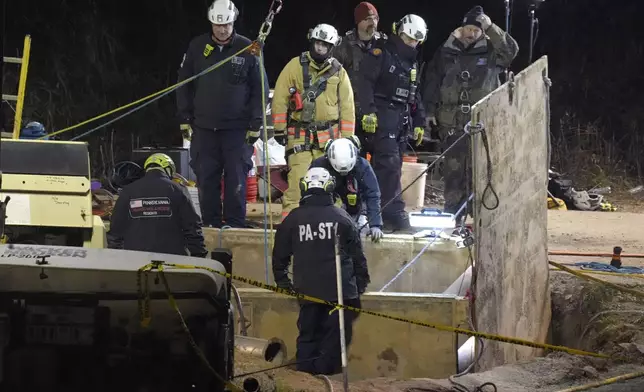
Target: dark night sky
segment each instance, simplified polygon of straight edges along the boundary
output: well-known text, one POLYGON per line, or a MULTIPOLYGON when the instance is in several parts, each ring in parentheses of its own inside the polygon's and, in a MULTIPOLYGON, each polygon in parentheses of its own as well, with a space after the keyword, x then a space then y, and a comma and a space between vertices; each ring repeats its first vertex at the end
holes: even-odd
MULTIPOLYGON (((190 38, 209 29, 205 14, 209 1, 203 0, 112 0, 21 0, 8 2, 5 55, 13 55, 27 32, 33 36, 32 63, 29 72, 25 120, 38 119, 50 129, 60 129, 132 101, 176 82, 176 70, 190 38)), ((642 42, 635 30, 643 8, 639 0, 547 0, 535 13, 541 22, 534 58, 547 54, 553 86, 552 96, 553 114, 552 133, 558 136, 558 120, 568 113, 582 124, 595 122, 602 127, 606 138, 620 138, 644 122, 643 108, 642 42)), ((338 0, 318 1, 284 0, 284 8, 276 18, 265 49, 267 70, 272 84, 287 61, 307 48, 306 35, 307 29, 321 22, 333 24, 342 34, 352 26, 353 9, 359 0, 338 0)), ((420 0, 373 0, 381 16, 380 29, 390 33, 392 22, 407 13, 418 13, 428 22, 429 38, 422 48, 422 58, 426 61, 460 22, 465 12, 476 4, 481 5, 496 24, 505 27, 503 0, 459 1, 420 0)), ((146 142, 169 143, 178 141, 174 111, 174 97, 167 97, 113 126, 124 151, 128 149, 133 132, 146 142)), ((519 41, 520 53, 512 66, 516 73, 527 65, 529 33, 528 5, 533 0, 513 0, 512 35, 519 41)), ((237 26, 237 31, 254 39, 270 4, 270 0, 236 0, 241 13, 237 26)), ((16 76, 8 73, 9 68, 5 70, 5 89, 13 90, 16 76)), ((637 142, 631 134, 625 144, 644 146, 641 136, 637 142)), ((109 129, 90 136, 86 141, 101 140, 109 129)))

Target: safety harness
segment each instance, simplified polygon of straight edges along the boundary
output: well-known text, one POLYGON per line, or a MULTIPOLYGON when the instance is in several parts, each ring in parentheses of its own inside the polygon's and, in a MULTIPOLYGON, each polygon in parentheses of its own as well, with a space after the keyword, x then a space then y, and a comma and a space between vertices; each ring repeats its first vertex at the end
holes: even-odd
MULTIPOLYGON (((342 66, 334 57, 331 62, 331 67, 325 72, 313 83, 309 70, 310 61, 305 51, 300 57, 300 63, 302 67, 303 77, 303 86, 304 90, 301 114, 299 121, 291 121, 287 128, 294 127, 294 138, 299 139, 303 130, 304 132, 304 144, 296 145, 292 148, 286 151, 286 160, 290 154, 313 150, 312 148, 322 149, 317 133, 319 131, 328 131, 330 140, 334 138, 332 127, 338 123, 338 121, 328 121, 320 122, 314 121, 315 115, 315 101, 326 89, 327 85, 327 81, 341 70, 342 66), (317 145, 311 145, 311 134, 314 133, 317 145)), ((338 110, 340 113, 340 104, 339 83, 338 86, 338 110)))

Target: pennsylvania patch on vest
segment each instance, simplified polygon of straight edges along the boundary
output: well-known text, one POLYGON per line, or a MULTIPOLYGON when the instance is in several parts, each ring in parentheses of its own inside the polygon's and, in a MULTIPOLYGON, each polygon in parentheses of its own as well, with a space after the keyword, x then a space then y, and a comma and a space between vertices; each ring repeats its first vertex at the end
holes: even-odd
POLYGON ((483 57, 481 58, 479 58, 477 62, 477 66, 483 66, 487 65, 487 58, 483 57))
POLYGON ((158 197, 156 198, 146 198, 132 199, 129 204, 129 211, 130 217, 134 219, 145 218, 167 218, 172 217, 172 207, 170 199, 166 197, 158 197))

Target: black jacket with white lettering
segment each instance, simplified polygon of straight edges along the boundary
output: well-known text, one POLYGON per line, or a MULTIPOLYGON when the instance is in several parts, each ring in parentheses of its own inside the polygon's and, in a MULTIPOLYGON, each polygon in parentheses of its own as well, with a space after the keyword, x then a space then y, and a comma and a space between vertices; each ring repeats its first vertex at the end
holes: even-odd
POLYGON ((337 227, 341 259, 343 298, 348 299, 356 298, 365 291, 370 281, 367 264, 358 230, 346 211, 334 205, 331 195, 315 189, 301 199, 300 206, 292 210, 276 230, 272 259, 275 282, 279 287, 293 289, 299 293, 330 301, 337 301, 337 295, 334 234, 337 227), (291 260, 293 255, 293 284, 287 275, 291 260))
POLYGON ((140 179, 122 189, 116 202, 112 213, 110 227, 107 237, 109 248, 152 252, 181 255, 190 255, 196 257, 205 257, 207 253, 204 242, 201 219, 196 212, 189 195, 187 188, 173 181, 163 172, 159 170, 150 170, 140 179))

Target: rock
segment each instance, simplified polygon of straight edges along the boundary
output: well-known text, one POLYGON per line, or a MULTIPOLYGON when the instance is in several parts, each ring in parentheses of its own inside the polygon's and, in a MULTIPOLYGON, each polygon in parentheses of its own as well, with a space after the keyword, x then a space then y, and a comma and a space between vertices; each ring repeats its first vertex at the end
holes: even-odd
POLYGON ((594 367, 590 366, 585 366, 583 369, 583 371, 586 377, 590 378, 595 379, 599 378, 599 373, 594 367))

